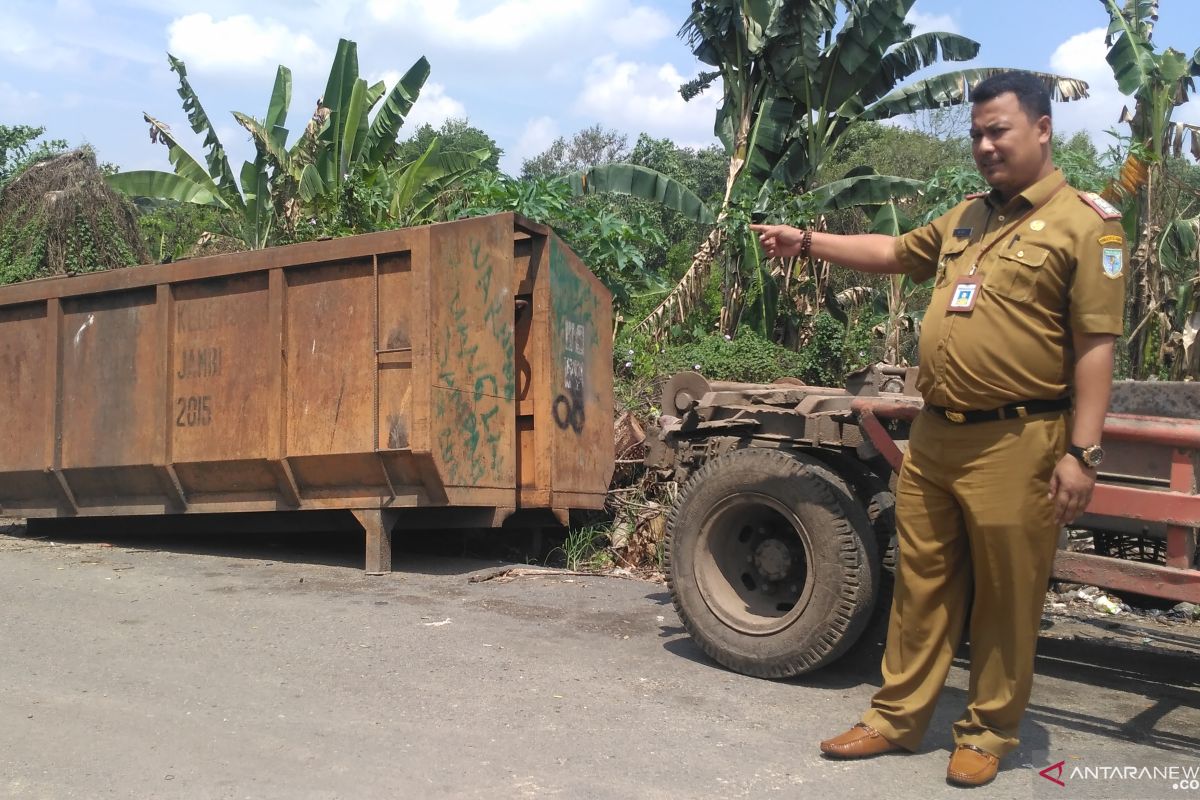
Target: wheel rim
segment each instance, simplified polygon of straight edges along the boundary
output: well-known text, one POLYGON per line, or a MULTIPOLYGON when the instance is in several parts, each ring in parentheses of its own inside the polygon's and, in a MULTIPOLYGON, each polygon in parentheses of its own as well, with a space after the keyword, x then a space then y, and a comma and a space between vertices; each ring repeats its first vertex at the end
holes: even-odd
POLYGON ((769 496, 740 492, 717 505, 701 529, 693 565, 699 591, 712 614, 733 630, 752 635, 770 635, 785 629, 801 616, 811 596, 814 582, 810 566, 812 559, 808 532, 794 512, 769 496))

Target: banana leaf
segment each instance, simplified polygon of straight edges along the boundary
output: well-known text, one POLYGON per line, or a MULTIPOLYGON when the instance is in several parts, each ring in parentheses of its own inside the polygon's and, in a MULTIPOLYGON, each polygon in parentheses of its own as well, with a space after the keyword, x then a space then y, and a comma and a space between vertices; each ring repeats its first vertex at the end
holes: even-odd
POLYGON ((366 158, 369 163, 380 163, 391 153, 400 129, 419 96, 421 89, 431 73, 429 62, 422 56, 395 85, 382 106, 376 115, 366 139, 366 158))
POLYGON ((390 207, 392 219, 400 219, 403 211, 411 205, 412 199, 423 182, 425 177, 422 173, 425 163, 439 151, 440 141, 436 136, 426 150, 419 158, 400 171, 394 178, 393 191, 390 207))
POLYGON ((265 159, 260 156, 255 162, 244 162, 240 178, 246 204, 245 221, 252 237, 248 243, 255 249, 261 249, 267 245, 272 225, 273 210, 265 159))
POLYGON ((183 102, 183 108, 187 115, 193 131, 203 136, 209 175, 219 189, 227 204, 232 207, 241 205, 240 193, 227 157, 219 138, 198 97, 187 79, 186 64, 168 53, 168 59, 171 69, 178 74, 180 86, 177 91, 183 102))
POLYGON ((206 185, 200 185, 178 174, 152 170, 124 172, 106 176, 106 182, 114 189, 130 197, 143 197, 157 199, 163 199, 228 209, 220 195, 214 192, 216 187, 210 182, 206 185))
POLYGON ((276 147, 281 148, 286 144, 287 131, 284 127, 290 106, 292 91, 292 72, 286 67, 281 64, 278 68, 266 117, 264 123, 264 127, 271 132, 275 139, 274 143, 276 147), (282 136, 278 135, 282 130, 282 136))
POLYGON ((916 36, 896 46, 885 55, 868 81, 862 85, 857 94, 847 100, 839 113, 845 116, 857 115, 867 106, 884 96, 913 74, 940 61, 967 61, 977 57, 980 47, 979 42, 953 33, 931 32, 916 36))
POLYGON ((468 153, 452 152, 440 153, 426 161, 423 169, 426 174, 426 179, 412 198, 407 219, 415 222, 427 220, 430 209, 442 194, 463 178, 479 170, 493 155, 490 149, 484 148, 468 153))
POLYGON ((619 163, 602 166, 568 176, 573 193, 578 196, 603 192, 610 192, 629 195, 641 199, 655 201, 667 208, 677 212, 690 221, 707 225, 715 224, 715 215, 694 192, 678 180, 650 168, 631 164, 619 163))
POLYGON ((1138 23, 1147 16, 1144 9, 1136 9, 1136 19, 1126 16, 1123 9, 1113 0, 1101 0, 1111 18, 1105 40, 1111 44, 1106 59, 1111 66, 1121 94, 1131 95, 1152 83, 1156 72, 1156 63, 1151 43, 1144 25, 1138 23))
POLYGON ((340 39, 320 105, 328 110, 328 120, 318 135, 318 157, 316 166, 324 186, 330 187, 340 185, 344 158, 342 153, 348 122, 347 110, 358 80, 357 45, 352 41, 340 39))
POLYGON ((747 172, 757 187, 770 179, 790 147, 789 135, 797 109, 794 103, 772 93, 767 95, 759 110, 748 141, 747 172))
MULTIPOLYGON (((144 113, 144 119, 152 128, 152 138, 165 142, 168 147, 168 158, 174 169, 176 174, 188 181, 204 188, 220 201, 221 207, 232 208, 226 197, 203 166, 180 145, 167 125, 144 113)), ((237 194, 237 204, 240 208, 241 194, 237 194)))
POLYGON ((924 182, 895 176, 870 174, 850 177, 831 182, 809 193, 815 209, 819 213, 826 213, 851 207, 866 206, 891 205, 894 199, 918 196, 924 186, 924 182))
POLYGON ((339 114, 344 123, 341 145, 338 149, 339 155, 338 172, 335 184, 340 184, 350 170, 362 143, 358 138, 359 131, 366 132, 367 100, 368 85, 364 79, 358 78, 354 83, 345 110, 339 114))
MULTIPOLYGON (((291 174, 293 166, 291 155, 279 143, 278 131, 282 131, 284 140, 288 131, 280 126, 270 130, 253 118, 241 112, 234 111, 233 115, 238 123, 250 134, 255 146, 267 154, 273 167, 287 174, 291 174)), ((298 174, 293 177, 299 178, 298 174)))
MULTIPOLYGON (((1006 68, 979 68, 951 72, 920 81, 892 92, 867 109, 862 118, 875 121, 924 110, 966 102, 969 98, 969 89, 984 79, 1010 70, 1006 68)), ((1052 100, 1064 102, 1088 97, 1088 84, 1080 80, 1046 73, 1032 72, 1040 78, 1050 94, 1052 100)))

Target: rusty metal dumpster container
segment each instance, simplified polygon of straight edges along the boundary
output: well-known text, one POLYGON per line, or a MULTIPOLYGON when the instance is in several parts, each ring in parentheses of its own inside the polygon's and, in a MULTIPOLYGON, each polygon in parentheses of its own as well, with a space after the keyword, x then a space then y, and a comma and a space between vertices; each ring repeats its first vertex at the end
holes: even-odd
POLYGON ((613 467, 610 294, 553 232, 510 213, 451 223, 0 287, 0 514, 45 517, 349 509, 367 529, 367 570, 390 570, 390 530, 408 514, 433 508, 470 511, 470 525, 498 525, 517 510, 547 509, 563 521, 569 509, 601 507, 613 467))

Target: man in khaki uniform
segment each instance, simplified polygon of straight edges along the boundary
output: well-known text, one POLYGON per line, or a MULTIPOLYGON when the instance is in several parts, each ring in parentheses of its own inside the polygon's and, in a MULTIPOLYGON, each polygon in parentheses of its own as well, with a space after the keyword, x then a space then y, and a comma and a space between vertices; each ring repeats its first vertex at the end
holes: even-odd
POLYGON ((931 224, 898 238, 875 235, 838 236, 779 226, 755 226, 768 256, 811 256, 873 273, 906 273, 918 282, 934 278, 934 291, 922 326, 918 385, 927 407, 915 422, 897 486, 898 568, 880 688, 859 725, 820 745, 829 757, 858 758, 918 748, 946 677, 970 606, 971 673, 966 713, 954 726, 955 747, 946 778, 959 785, 981 785, 994 778, 1001 758, 1017 746, 1019 721, 1029 700, 1040 617, 1060 527, 1084 512, 1093 491, 1103 421, 1109 401, 1115 337, 1121 333, 1126 247, 1118 213, 1098 197, 1073 190, 1052 163, 1050 99, 1039 79, 1024 73, 1007 73, 985 80, 972 92, 972 136, 974 160, 993 191, 968 199, 931 224))

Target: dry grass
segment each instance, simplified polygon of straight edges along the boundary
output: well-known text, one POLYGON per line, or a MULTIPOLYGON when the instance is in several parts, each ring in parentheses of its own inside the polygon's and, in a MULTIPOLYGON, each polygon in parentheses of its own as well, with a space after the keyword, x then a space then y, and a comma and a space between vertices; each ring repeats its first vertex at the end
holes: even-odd
POLYGON ((0 194, 0 269, 5 269, 11 280, 81 273, 149 262, 132 205, 107 185, 91 150, 84 147, 33 165, 7 185, 0 194))

